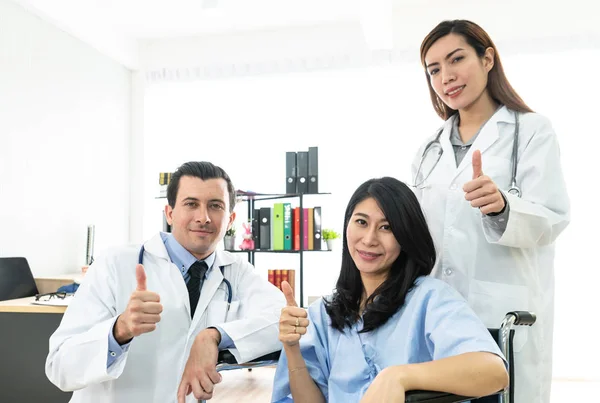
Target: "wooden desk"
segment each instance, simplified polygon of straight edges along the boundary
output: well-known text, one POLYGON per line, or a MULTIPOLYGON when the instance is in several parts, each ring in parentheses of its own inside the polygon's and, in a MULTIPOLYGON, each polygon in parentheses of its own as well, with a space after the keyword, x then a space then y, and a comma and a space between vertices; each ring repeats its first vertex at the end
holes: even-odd
POLYGON ((33 305, 34 296, 15 300, 0 301, 0 358, 0 402, 27 402, 66 403, 70 400, 72 393, 66 393, 61 391, 48 380, 45 374, 45 363, 49 348, 49 338, 59 325, 66 307, 33 305))
MULTIPOLYGON (((51 306, 31 304, 35 301, 35 297, 26 297, 26 298, 4 301, 0 301, 0 312, 28 313, 54 313, 63 314, 66 310, 66 306, 51 306)), ((0 332, 0 338, 2 335, 0 332)))

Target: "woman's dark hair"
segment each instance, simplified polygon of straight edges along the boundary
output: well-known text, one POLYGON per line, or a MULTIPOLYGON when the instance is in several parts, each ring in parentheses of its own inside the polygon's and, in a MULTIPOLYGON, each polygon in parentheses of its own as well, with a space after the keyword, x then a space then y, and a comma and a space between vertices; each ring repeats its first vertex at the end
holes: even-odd
POLYGON ((368 180, 359 186, 350 199, 345 213, 341 270, 331 301, 325 300, 325 309, 331 319, 333 328, 343 332, 346 326, 350 327, 358 320, 361 300, 363 293, 363 285, 359 271, 349 252, 346 231, 356 206, 367 198, 373 198, 382 210, 401 249, 399 256, 393 264, 386 280, 367 299, 363 316, 364 325, 360 332, 372 331, 385 324, 404 304, 407 293, 412 289, 417 278, 431 273, 436 257, 434 244, 418 200, 409 187, 395 178, 385 177, 368 180))
POLYGON ((187 162, 180 166, 172 175, 167 188, 167 200, 170 207, 174 209, 176 201, 181 177, 186 176, 195 177, 203 180, 214 179, 224 179, 227 184, 227 188, 229 195, 229 209, 231 213, 234 209, 236 200, 236 191, 228 174, 220 167, 205 161, 190 161, 192 162, 187 162))
POLYGON ((433 44, 443 37, 452 33, 461 35, 474 50, 479 57, 483 57, 487 48, 492 48, 494 51, 494 64, 488 75, 487 89, 492 99, 496 102, 514 111, 521 112, 533 112, 525 103, 513 88, 506 77, 497 48, 486 31, 478 25, 468 20, 449 20, 440 23, 426 36, 421 45, 420 52, 422 65, 425 69, 425 73, 433 106, 436 112, 442 119, 446 120, 458 112, 446 105, 438 96, 431 85, 430 78, 426 68, 425 56, 433 44))

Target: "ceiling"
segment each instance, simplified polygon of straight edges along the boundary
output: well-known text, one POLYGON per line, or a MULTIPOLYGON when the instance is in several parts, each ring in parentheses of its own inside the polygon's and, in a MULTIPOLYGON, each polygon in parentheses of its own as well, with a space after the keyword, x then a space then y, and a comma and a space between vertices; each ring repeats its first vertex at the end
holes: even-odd
POLYGON ((360 0, 172 0, 168 1, 120 0, 15 0, 42 15, 67 26, 74 27, 91 23, 133 38, 144 39, 211 34, 235 31, 271 28, 282 26, 310 24, 356 18, 360 0))
POLYGON ((591 9, 592 1, 586 0, 454 0, 450 2, 446 0, 168 0, 118 0, 11 0, 76 37, 88 43, 132 69, 144 68, 140 62, 140 43, 157 40, 216 35, 225 35, 259 31, 276 31, 283 28, 310 26, 353 21, 361 24, 366 31, 377 32, 379 44, 391 47, 391 31, 394 30, 394 47, 418 43, 435 22, 449 18, 467 18, 480 22, 499 43, 504 38, 516 38, 520 35, 526 36, 563 37, 587 35, 600 39, 600 28, 591 9))

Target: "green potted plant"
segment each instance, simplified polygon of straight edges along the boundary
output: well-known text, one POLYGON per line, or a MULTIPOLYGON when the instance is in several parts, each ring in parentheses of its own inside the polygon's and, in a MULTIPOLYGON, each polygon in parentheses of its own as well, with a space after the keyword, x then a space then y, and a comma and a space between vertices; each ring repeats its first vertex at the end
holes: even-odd
POLYGON ((323 229, 322 232, 322 237, 326 242, 328 250, 332 250, 334 245, 334 241, 339 238, 340 235, 332 229, 323 229))
POLYGON ((224 238, 224 246, 225 250, 234 250, 235 245, 236 231, 235 227, 232 223, 232 225, 226 232, 224 238))

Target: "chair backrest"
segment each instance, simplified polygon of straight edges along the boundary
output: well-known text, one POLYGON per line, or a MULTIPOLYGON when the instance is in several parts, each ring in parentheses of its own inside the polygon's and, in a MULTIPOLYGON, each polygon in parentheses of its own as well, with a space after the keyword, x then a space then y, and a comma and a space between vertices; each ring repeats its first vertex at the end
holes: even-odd
POLYGON ((26 258, 22 257, 5 257, 0 259, 0 301, 35 296, 38 292, 35 281, 26 258))

